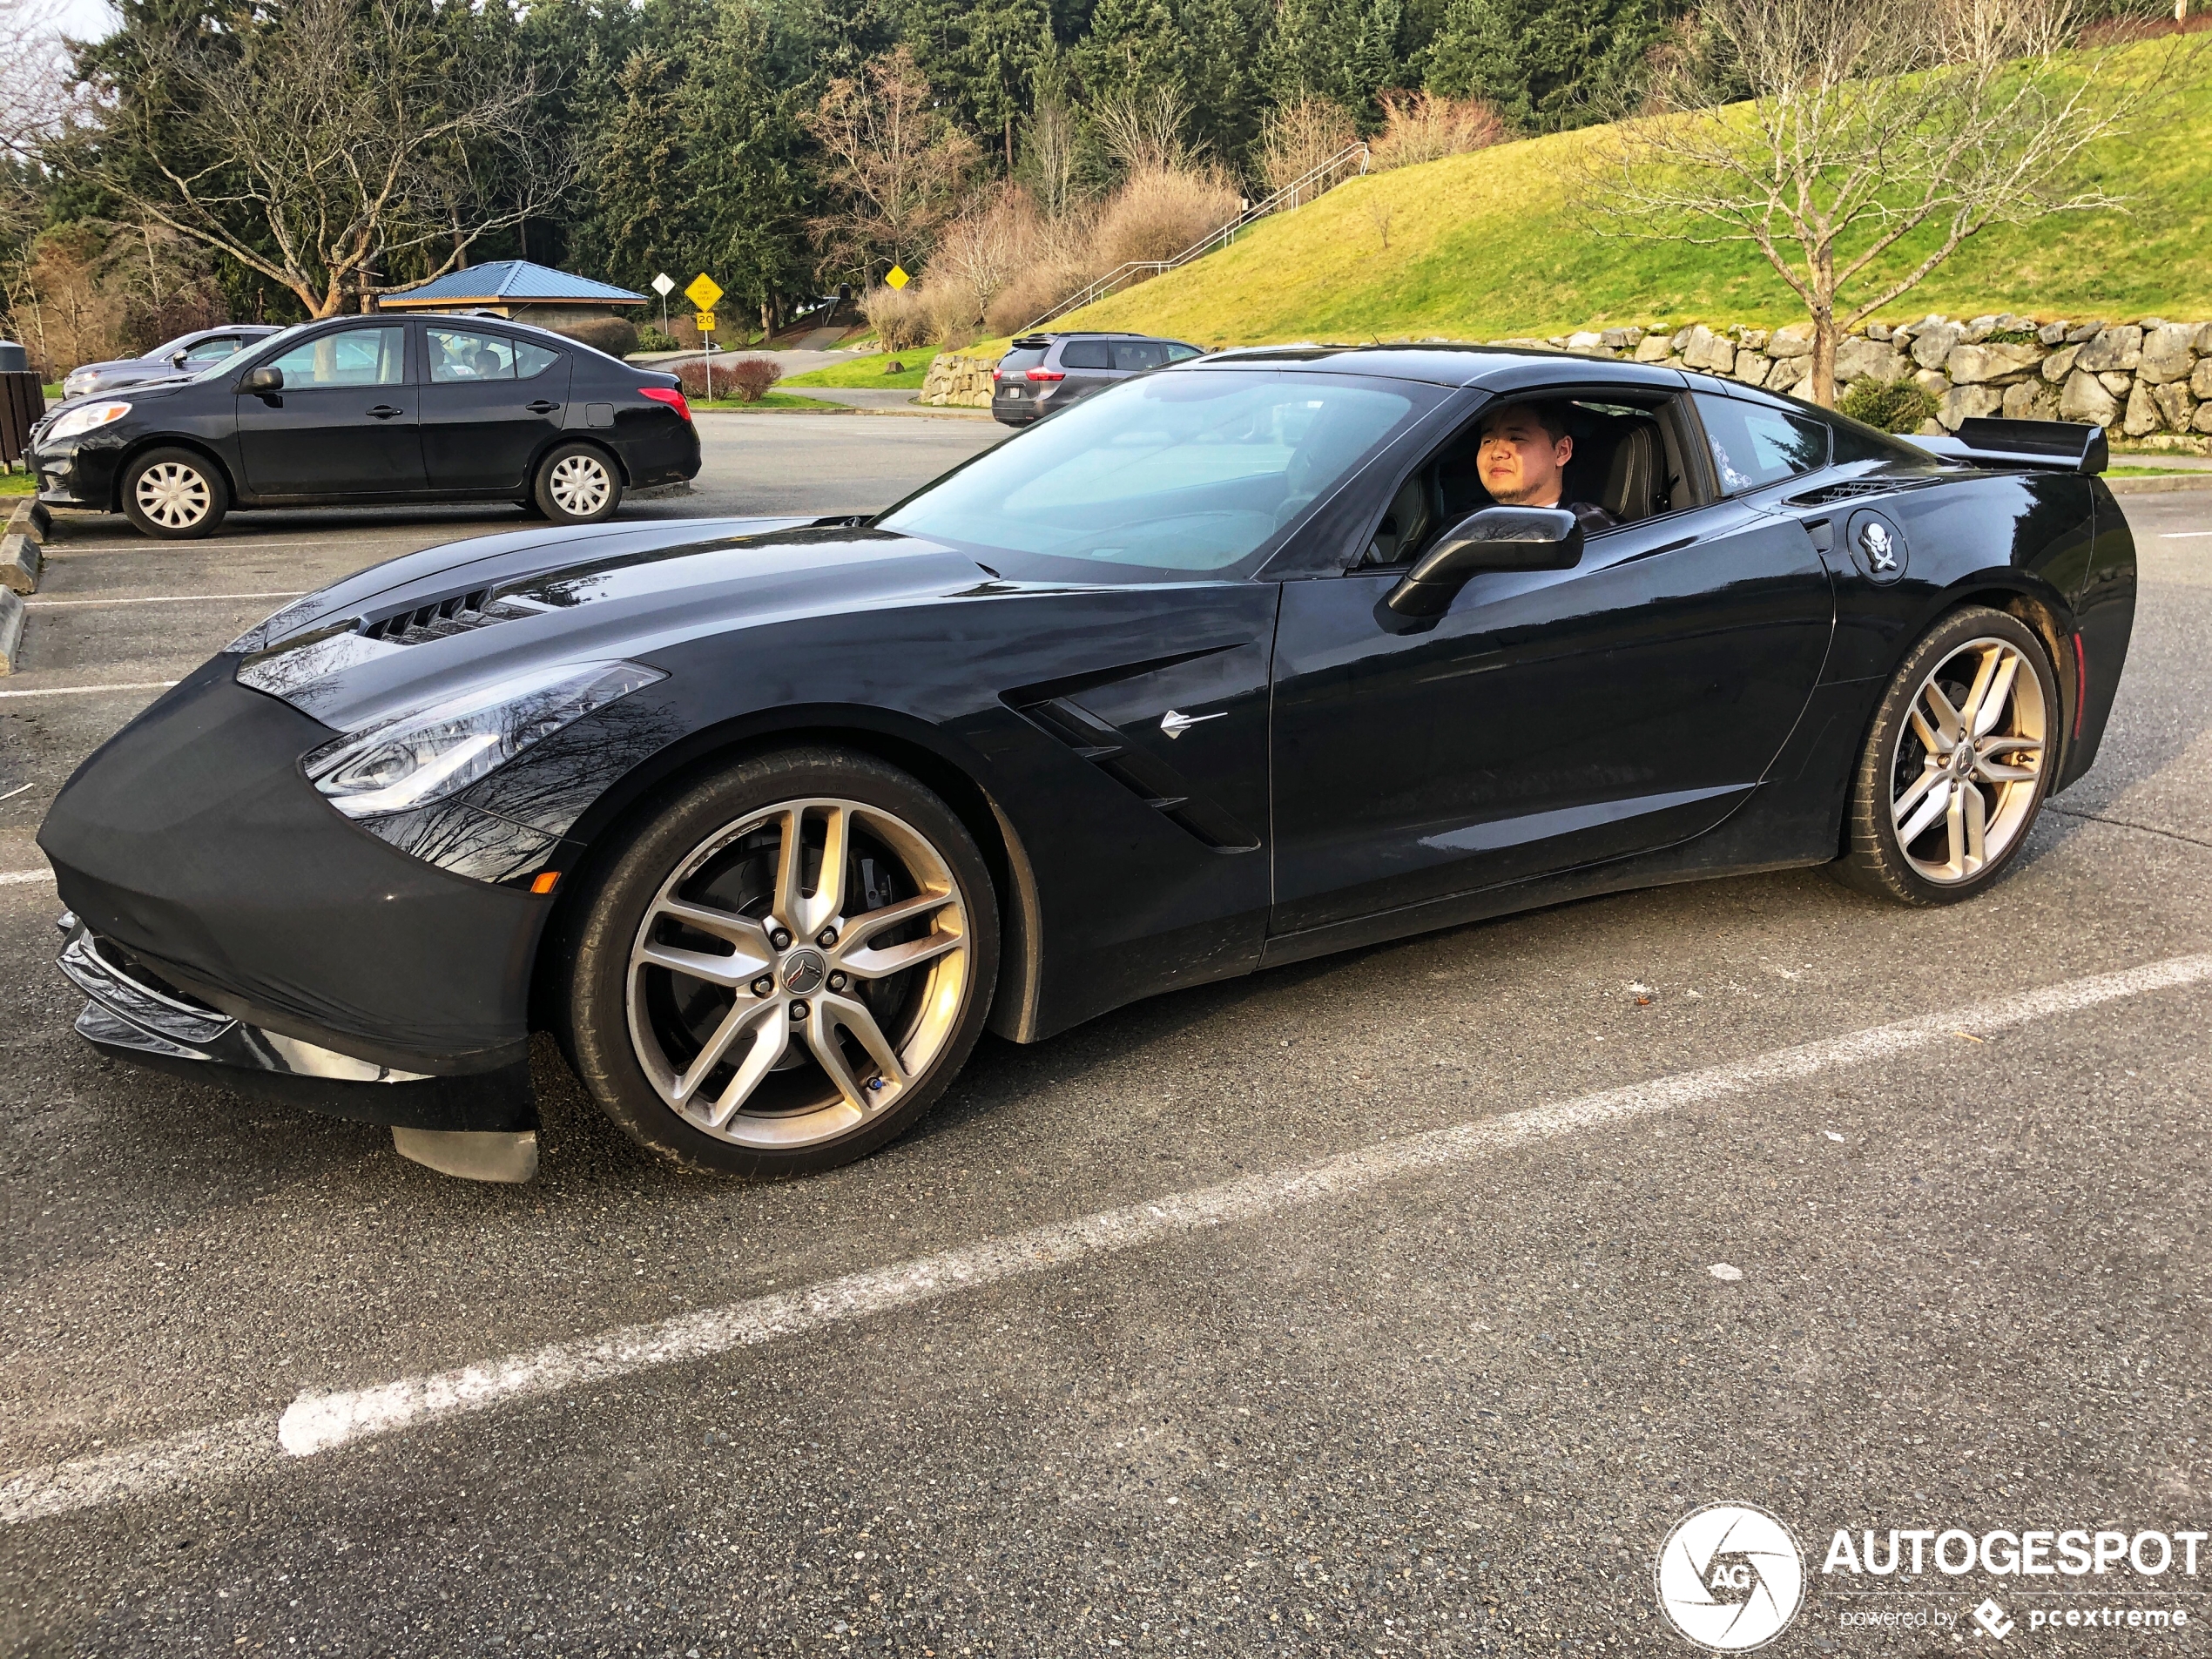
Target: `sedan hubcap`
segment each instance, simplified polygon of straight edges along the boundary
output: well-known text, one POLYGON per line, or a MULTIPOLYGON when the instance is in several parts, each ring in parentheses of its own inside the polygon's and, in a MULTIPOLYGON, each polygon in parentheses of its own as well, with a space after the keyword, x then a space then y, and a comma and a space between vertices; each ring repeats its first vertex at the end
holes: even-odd
POLYGON ((965 1000, 970 970, 964 905, 947 860, 921 833, 891 813, 853 800, 817 799, 785 802, 749 815, 707 839, 679 864, 648 907, 631 954, 627 1007, 633 1048, 645 1076, 666 1104, 695 1127, 737 1145, 790 1149, 840 1137, 889 1108, 927 1072, 950 1041, 965 1000))
POLYGON ((2042 682, 2014 644, 1986 637, 1964 644, 1928 674, 1915 694, 1892 772, 1892 820, 1899 846, 1916 873, 1933 883, 1950 884, 1970 879, 2004 854, 2025 831, 2036 803, 2047 733, 2042 682))
POLYGON ((569 455, 555 464, 549 483, 550 495, 563 512, 577 516, 588 516, 604 507, 610 492, 611 480, 604 464, 589 455, 569 455))
POLYGON ((193 468, 177 462, 160 462, 142 471, 134 488, 134 500, 146 518, 164 528, 176 529, 191 528, 206 517, 212 501, 208 481, 193 468))

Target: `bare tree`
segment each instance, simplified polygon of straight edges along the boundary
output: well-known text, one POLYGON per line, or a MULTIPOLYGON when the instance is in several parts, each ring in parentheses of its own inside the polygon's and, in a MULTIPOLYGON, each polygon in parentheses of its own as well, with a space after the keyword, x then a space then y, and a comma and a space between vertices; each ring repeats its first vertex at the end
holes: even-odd
POLYGON ((1185 172, 1197 162, 1204 147, 1185 140, 1192 112, 1189 101, 1172 87, 1162 86, 1147 96, 1127 91, 1106 100, 1098 108, 1094 121, 1094 132, 1111 165, 1123 174, 1185 172))
POLYGON ((865 64, 861 78, 833 79, 805 125, 825 152, 822 181, 835 206, 810 224, 829 266, 869 277, 880 266, 921 261, 942 226, 960 211, 966 186, 981 157, 977 145, 932 105, 929 85, 906 45, 865 64))
POLYGON ((74 101, 68 74, 69 54, 58 26, 58 8, 50 0, 0 0, 0 159, 22 166, 35 164, 41 142, 71 114, 74 101))
POLYGON ((1804 303, 1814 329, 1810 396, 1832 405, 1838 336, 1907 292, 1987 226, 2118 205, 2112 194, 2071 180, 2084 148, 2140 115, 2158 79, 2114 67, 2110 52, 2075 50, 2082 20, 2077 0, 1705 0, 1690 47, 1662 69, 1647 112, 1623 125, 1616 145, 1596 152, 1581 186, 1601 232, 1709 245, 1752 243, 1804 303))
POLYGON ((1350 114, 1337 105, 1318 98, 1304 97, 1271 111, 1264 119, 1261 136, 1261 168, 1268 187, 1279 191, 1308 176, 1355 142, 1358 135, 1350 114))
POLYGON ((565 153, 539 131, 534 109, 541 91, 529 72, 478 51, 458 51, 429 8, 399 0, 280 0, 238 15, 228 30, 201 30, 187 22, 143 40, 138 84, 106 100, 94 165, 98 180, 152 220, 223 254, 288 289, 313 317, 333 315, 355 297, 388 292, 459 266, 481 238, 550 207, 570 176, 565 153))
POLYGON ((1022 125, 1019 172, 1038 208, 1049 220, 1066 217, 1076 204, 1077 131, 1068 105, 1055 98, 1042 100, 1022 125))

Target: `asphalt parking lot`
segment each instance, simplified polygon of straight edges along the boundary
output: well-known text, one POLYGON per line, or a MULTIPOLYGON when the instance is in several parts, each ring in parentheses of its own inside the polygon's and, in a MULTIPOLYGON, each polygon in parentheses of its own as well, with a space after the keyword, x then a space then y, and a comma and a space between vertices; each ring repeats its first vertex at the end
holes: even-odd
MULTIPOLYGON (((745 1190, 665 1170, 598 1119, 550 1049, 538 1056, 545 1157, 530 1186, 473 1187, 396 1158, 385 1135, 105 1063, 75 1037, 32 831, 67 772, 156 692, 282 599, 380 557, 519 523, 506 509, 240 516, 235 534, 179 550, 79 525, 57 536, 21 673, 1 683, 0 836, 0 1193, 7 1207, 0 1428, 0 1650, 10 1655, 1429 1654, 1684 1652, 1655 1608, 1654 1558, 1674 1522, 1710 1501, 1762 1505, 1807 1549, 1808 1597, 1773 1651, 1923 1655, 1987 1645, 1969 1610, 1993 1597, 2019 1644, 2053 1653, 2212 1652, 2212 1549, 2199 1577, 1858 1579, 1819 1571, 1834 1530, 2212 1527, 2205 1122, 2212 1081, 2212 491, 2130 497, 2144 574, 2133 658, 2098 768, 2047 812, 2014 873, 1981 902, 1930 914, 1882 907, 1806 870, 1581 902, 1155 1000, 1026 1049, 990 1040, 923 1130, 864 1164, 798 1185, 745 1190), (2088 1605, 2183 1609, 2184 1627, 2030 1632, 2031 1612, 2088 1605)), ((1000 435, 984 421, 760 415, 718 422, 698 493, 624 510, 695 514, 873 508, 1000 435)))

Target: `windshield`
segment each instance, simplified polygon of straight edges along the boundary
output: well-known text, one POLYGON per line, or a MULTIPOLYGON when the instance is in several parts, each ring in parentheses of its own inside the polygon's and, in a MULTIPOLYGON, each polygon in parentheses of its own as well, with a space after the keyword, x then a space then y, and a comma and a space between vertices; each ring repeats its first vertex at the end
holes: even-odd
POLYGON ((912 496, 877 522, 882 529, 978 547, 1178 571, 1222 570, 1248 557, 1413 415, 1414 391, 1332 374, 1212 371, 1181 373, 1126 381, 1054 416, 912 496))

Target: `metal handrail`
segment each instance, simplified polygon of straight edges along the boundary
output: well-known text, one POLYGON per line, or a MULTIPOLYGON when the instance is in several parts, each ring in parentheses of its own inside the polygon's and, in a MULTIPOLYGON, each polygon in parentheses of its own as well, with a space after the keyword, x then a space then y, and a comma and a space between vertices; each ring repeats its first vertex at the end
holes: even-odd
POLYGON ((1017 332, 1027 334, 1056 319, 1105 297, 1129 277, 1139 273, 1157 275, 1177 267, 1232 241, 1236 233, 1260 218, 1299 204, 1332 188, 1347 162, 1356 158, 1360 176, 1366 172, 1369 159, 1368 145, 1357 140, 1298 179, 1283 186, 1180 253, 1165 260, 1128 261, 1055 305, 1017 332))

